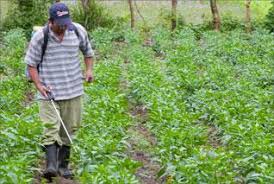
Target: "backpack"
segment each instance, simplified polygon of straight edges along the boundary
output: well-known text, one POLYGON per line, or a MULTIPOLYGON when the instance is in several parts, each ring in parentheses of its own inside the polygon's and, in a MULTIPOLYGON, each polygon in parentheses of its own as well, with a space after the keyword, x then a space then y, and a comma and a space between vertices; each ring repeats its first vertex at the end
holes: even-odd
MULTIPOLYGON (((37 70, 39 74, 39 66, 42 64, 44 55, 47 48, 48 41, 49 35, 49 28, 48 23, 47 25, 43 27, 44 41, 41 47, 42 47, 42 50, 40 62, 37 66, 37 70)), ((28 66, 26 66, 25 71, 25 73, 26 77, 29 82, 32 82, 32 80, 29 73, 28 66)), ((74 31, 78 38, 79 40, 79 32, 76 26, 73 24, 74 31)))

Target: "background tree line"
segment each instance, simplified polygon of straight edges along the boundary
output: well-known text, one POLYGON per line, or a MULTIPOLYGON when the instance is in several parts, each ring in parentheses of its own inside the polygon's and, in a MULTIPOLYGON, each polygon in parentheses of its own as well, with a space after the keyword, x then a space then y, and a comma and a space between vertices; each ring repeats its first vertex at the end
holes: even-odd
MULTIPOLYGON (((33 26, 34 25, 44 25, 48 17, 48 7, 57 0, 11 0, 4 20, 1 25, 1 30, 7 30, 20 27, 24 29, 29 34, 33 26)), ((76 3, 76 5, 72 6, 71 11, 74 21, 80 23, 85 26, 88 30, 92 30, 97 27, 111 27, 122 24, 128 24, 129 19, 110 16, 108 11, 105 7, 101 5, 99 0, 75 0, 67 1, 65 3, 72 2, 76 3)), ((240 26, 248 32, 252 31, 257 25, 252 24, 251 18, 252 14, 250 7, 252 6, 252 0, 243 0, 245 3, 245 20, 244 25, 239 25, 233 20, 222 19, 218 6, 219 0, 199 0, 200 3, 209 3, 208 7, 211 11, 212 15, 212 22, 206 22, 198 27, 202 29, 213 29, 217 31, 226 30, 226 26, 232 29, 240 26)), ((178 0, 170 0, 170 12, 167 18, 170 22, 170 29, 174 30, 177 26, 184 26, 185 23, 179 19, 183 14, 185 12, 179 12, 177 8, 178 0)), ((128 4, 128 9, 130 16, 130 25, 133 30, 136 26, 136 16, 141 17, 144 23, 149 22, 142 16, 135 0, 127 0, 128 4)), ((274 28, 274 0, 272 0, 272 7, 262 23, 260 23, 261 27, 265 28, 273 32, 274 28)))

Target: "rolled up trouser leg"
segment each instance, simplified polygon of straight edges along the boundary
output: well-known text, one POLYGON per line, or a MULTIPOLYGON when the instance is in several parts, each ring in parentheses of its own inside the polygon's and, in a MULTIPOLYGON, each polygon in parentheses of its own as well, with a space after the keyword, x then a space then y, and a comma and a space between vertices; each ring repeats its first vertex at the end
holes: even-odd
MULTIPOLYGON (((58 102, 60 109, 60 114, 68 132, 71 138, 73 139, 74 134, 79 128, 81 123, 82 109, 82 97, 81 96, 68 100, 60 101, 58 102)), ((62 141, 63 145, 70 146, 70 142, 67 135, 66 134, 63 127, 61 125, 60 129, 60 133, 59 134, 62 141)))
MULTIPOLYGON (((57 145, 62 145, 62 141, 60 135, 59 135, 61 123, 57 115, 55 110, 52 105, 50 101, 46 101, 44 100, 40 102, 39 106, 40 114, 40 118, 44 125, 44 127, 42 139, 42 144, 45 145, 50 145, 55 143, 56 142, 59 144, 57 145)), ((54 102, 55 105, 59 113, 60 113, 60 107, 57 102, 54 102)))

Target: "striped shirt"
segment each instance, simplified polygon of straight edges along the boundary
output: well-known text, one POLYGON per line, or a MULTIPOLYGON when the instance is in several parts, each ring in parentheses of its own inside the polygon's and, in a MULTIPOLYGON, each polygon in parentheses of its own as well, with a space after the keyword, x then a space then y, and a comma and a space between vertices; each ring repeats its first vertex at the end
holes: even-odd
MULTIPOLYGON (((58 39, 50 29, 48 38, 48 42, 46 50, 44 55, 42 64, 39 65, 39 78, 42 84, 46 85, 51 87, 52 94, 54 95, 55 100, 65 100, 74 98, 83 94, 83 89, 82 74, 80 66, 79 49, 80 49, 85 57, 93 57, 94 55, 86 30, 80 24, 74 23, 79 33, 79 39, 74 30, 72 31, 66 30, 62 42, 58 41, 58 39)), ((43 30, 38 30, 33 36, 30 42, 25 58, 25 64, 35 67, 40 63, 42 51, 42 45, 44 41, 44 35, 43 30)), ((38 99, 45 99, 40 93, 38 99)))

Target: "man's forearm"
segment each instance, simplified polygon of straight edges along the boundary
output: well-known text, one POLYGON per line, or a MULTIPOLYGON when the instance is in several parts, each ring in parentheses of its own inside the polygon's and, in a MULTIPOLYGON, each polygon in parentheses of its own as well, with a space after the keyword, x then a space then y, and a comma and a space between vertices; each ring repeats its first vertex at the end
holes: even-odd
POLYGON ((30 76, 35 85, 38 90, 39 86, 41 86, 41 84, 38 73, 37 68, 32 66, 28 65, 28 68, 30 76))
POLYGON ((91 57, 85 57, 84 60, 86 67, 86 71, 93 71, 93 58, 91 57))
POLYGON ((47 92, 50 92, 50 88, 49 90, 48 86, 43 86, 45 85, 41 83, 39 78, 38 71, 36 67, 33 67, 29 65, 28 66, 29 73, 31 78, 34 83, 34 84, 37 89, 44 97, 48 97, 47 92))

